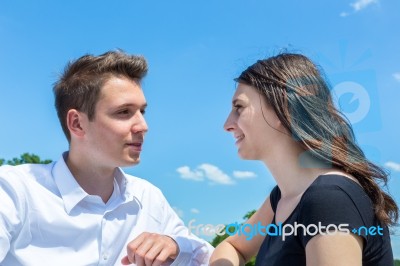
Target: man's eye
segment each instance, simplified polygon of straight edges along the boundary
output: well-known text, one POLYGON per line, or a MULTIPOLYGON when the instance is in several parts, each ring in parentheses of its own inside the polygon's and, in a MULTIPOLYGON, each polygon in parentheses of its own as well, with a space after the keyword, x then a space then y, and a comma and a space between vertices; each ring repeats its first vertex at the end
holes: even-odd
POLYGON ((141 110, 140 110, 142 115, 143 115, 147 112, 145 111, 147 110, 143 109, 141 110))
POLYGON ((121 110, 116 113, 119 115, 127 115, 131 112, 129 110, 125 109, 123 110, 121 110))

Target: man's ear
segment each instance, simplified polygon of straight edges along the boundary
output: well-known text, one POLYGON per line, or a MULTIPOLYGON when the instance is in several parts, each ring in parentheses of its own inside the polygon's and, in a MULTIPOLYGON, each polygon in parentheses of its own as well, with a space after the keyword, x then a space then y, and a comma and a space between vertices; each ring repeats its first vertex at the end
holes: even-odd
POLYGON ((70 132, 71 136, 75 136, 79 138, 83 137, 85 134, 85 126, 87 118, 85 114, 80 112, 75 109, 70 109, 68 112, 66 117, 67 121, 67 126, 70 132))

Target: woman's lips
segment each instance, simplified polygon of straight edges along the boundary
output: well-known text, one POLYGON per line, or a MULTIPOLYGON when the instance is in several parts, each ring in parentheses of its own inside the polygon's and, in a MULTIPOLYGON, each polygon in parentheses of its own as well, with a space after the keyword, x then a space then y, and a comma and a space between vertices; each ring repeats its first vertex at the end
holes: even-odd
POLYGON ((237 145, 239 143, 244 139, 244 135, 239 135, 241 136, 235 136, 236 140, 235 144, 237 145))

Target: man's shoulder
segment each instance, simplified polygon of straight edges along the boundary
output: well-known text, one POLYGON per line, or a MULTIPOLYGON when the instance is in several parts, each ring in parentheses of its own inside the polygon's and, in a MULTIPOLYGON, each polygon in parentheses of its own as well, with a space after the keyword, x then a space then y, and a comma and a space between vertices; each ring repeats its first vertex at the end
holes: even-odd
POLYGON ((144 198, 151 198, 154 200, 164 200, 165 198, 160 188, 159 188, 150 182, 142 178, 128 174, 124 173, 127 181, 127 190, 133 194, 134 195, 143 199, 144 198))
POLYGON ((15 166, 8 165, 4 165, 0 167, 0 182, 6 182, 12 184, 22 184, 34 181, 41 182, 48 179, 51 175, 51 171, 54 163, 48 164, 23 164, 15 166))
POLYGON ((147 180, 143 178, 125 173, 126 180, 132 185, 136 187, 141 187, 142 189, 146 189, 160 191, 161 193, 161 190, 156 186, 147 180))

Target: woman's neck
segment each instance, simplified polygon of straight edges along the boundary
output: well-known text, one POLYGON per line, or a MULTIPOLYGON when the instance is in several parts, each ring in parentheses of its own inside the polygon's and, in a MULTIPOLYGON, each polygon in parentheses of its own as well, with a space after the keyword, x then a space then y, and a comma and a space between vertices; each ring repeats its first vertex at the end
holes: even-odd
POLYGON ((293 143, 293 142, 286 145, 280 145, 278 149, 275 150, 273 155, 263 160, 264 163, 270 171, 277 183, 282 193, 282 198, 289 197, 296 197, 304 193, 304 192, 313 182, 318 176, 323 174, 332 170, 331 166, 325 165, 319 160, 314 157, 310 152, 304 150, 299 143, 293 143))

